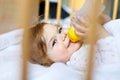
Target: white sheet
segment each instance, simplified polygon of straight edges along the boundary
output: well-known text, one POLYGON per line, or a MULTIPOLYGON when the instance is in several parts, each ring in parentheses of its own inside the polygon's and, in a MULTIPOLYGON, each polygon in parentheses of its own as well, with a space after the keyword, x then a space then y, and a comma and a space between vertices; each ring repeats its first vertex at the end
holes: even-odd
POLYGON ((1 51, 0 52, 0 80, 9 80, 7 79, 12 80, 20 80, 20 76, 21 66, 20 62, 21 58, 20 59, 20 54, 17 54, 21 52, 20 47, 22 46, 18 45, 12 45, 14 46, 9 46, 9 47, 1 51))
MULTIPOLYGON (((0 49, 0 80, 20 80, 21 74, 19 73, 21 70, 21 44, 19 40, 21 40, 22 34, 21 30, 14 30, 16 31, 12 31, 12 32, 0 35, 0 39, 6 40, 6 38, 8 39, 5 44, 9 41, 10 45, 6 45, 0 49), (12 38, 13 37, 15 38, 12 38)), ((29 76, 29 80, 78 80, 83 79, 79 76, 82 75, 80 72, 72 70, 62 63, 56 63, 52 65, 52 66, 48 68, 38 65, 29 63, 29 70, 28 72, 29 76)), ((92 78, 95 80, 119 80, 120 78, 120 64, 116 64, 112 65, 107 65, 99 66, 96 70, 94 74, 96 75, 92 78)), ((116 27, 117 27, 119 32, 120 28, 120 20, 115 20, 105 25, 106 27, 109 26, 113 26, 113 31, 115 26, 116 27), (113 24, 116 23, 117 25, 113 24)), ((120 37, 119 38, 115 41, 119 43, 120 41, 120 37)), ((117 48, 120 50, 120 45, 118 44, 117 48)), ((120 36, 120 35, 120 33, 115 33, 118 35, 116 36, 120 36)))

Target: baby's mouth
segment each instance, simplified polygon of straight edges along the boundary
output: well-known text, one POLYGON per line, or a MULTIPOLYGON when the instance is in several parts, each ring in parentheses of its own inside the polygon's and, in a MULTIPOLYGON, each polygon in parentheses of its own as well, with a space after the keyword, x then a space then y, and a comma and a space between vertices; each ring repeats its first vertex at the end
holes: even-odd
POLYGON ((70 40, 69 40, 67 48, 70 46, 71 42, 70 40))

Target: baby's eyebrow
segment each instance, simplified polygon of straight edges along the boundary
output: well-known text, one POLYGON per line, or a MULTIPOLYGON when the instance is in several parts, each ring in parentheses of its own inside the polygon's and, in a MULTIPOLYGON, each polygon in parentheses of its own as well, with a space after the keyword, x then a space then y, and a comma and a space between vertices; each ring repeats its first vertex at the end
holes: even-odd
POLYGON ((59 25, 56 25, 58 33, 59 33, 59 29, 63 26, 59 25))
POLYGON ((59 29, 61 26, 57 24, 54 25, 57 27, 57 34, 59 31, 59 29))

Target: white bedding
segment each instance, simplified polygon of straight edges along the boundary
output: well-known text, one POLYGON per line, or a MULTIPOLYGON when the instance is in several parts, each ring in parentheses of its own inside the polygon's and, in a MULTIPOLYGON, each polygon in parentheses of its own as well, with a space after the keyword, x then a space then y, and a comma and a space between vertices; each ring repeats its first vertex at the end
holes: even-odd
MULTIPOLYGON (((5 38, 5 41, 7 37, 7 40, 5 44, 1 44, 0 42, 0 80, 20 80, 21 74, 20 75, 21 67, 21 45, 20 41, 22 37, 22 31, 21 29, 19 30, 15 30, 9 33, 4 34, 0 35, 0 41, 3 41, 3 43, 5 38), (5 45, 7 44, 8 41, 9 43, 9 45, 5 45), (1 46, 4 45, 6 46, 1 46)), ((55 63, 50 67, 45 67, 35 64, 27 63, 29 64, 28 77, 29 80, 81 80, 82 78, 80 77, 81 73, 72 69, 71 69, 64 64, 62 63, 55 63)), ((100 66, 96 69, 95 74, 93 78, 95 80, 119 80, 120 78, 120 64, 116 64, 112 65, 106 65, 100 66)), ((114 28, 117 28, 118 32, 119 33, 116 33, 117 31, 114 31, 116 35, 118 36, 116 40, 118 50, 120 54, 120 44, 119 46, 120 40, 120 20, 114 20, 116 21, 112 21, 106 24, 105 25, 108 31, 112 31, 110 30, 109 30, 108 26, 113 26, 113 28, 112 30, 114 30, 114 28)))

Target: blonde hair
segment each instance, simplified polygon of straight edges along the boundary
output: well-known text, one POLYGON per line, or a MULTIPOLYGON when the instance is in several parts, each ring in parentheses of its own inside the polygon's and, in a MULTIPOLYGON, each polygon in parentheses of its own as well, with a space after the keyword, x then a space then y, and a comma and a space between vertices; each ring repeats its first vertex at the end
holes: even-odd
POLYGON ((48 66, 52 64, 53 62, 53 61, 49 59, 47 55, 47 51, 45 39, 43 35, 43 28, 45 24, 49 24, 48 23, 42 22, 38 24, 34 27, 32 28, 31 29, 31 36, 32 40, 31 45, 32 43, 31 47, 32 46, 31 48, 30 59, 29 58, 30 62, 40 64, 46 66, 48 66))

